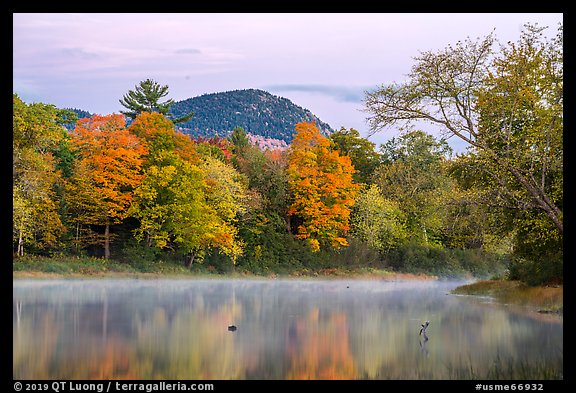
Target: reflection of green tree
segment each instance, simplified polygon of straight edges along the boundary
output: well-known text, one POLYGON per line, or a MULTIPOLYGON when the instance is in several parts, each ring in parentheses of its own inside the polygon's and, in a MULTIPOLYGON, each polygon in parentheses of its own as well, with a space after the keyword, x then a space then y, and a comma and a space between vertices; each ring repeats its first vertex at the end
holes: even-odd
POLYGON ((460 305, 455 304, 434 315, 433 324, 429 330, 428 357, 420 351, 418 332, 418 322, 405 316, 416 314, 420 311, 409 305, 414 303, 409 299, 406 308, 401 304, 387 313, 386 304, 380 311, 364 315, 355 326, 350 336, 352 350, 358 366, 358 378, 377 379, 447 379, 502 378, 506 379, 511 377, 532 379, 540 376, 557 375, 562 369, 562 356, 553 355, 543 355, 538 349, 538 345, 532 345, 534 349, 521 359, 516 350, 530 344, 529 340, 534 338, 525 322, 506 310, 496 308, 485 314, 463 312, 460 305), (391 325, 394 329, 386 329, 391 325))
POLYGON ((139 375, 132 367, 133 352, 126 341, 116 333, 108 336, 102 322, 106 320, 101 313, 96 313, 96 318, 90 319, 82 316, 77 303, 70 308, 57 304, 40 311, 29 312, 33 306, 24 303, 21 319, 16 321, 13 331, 13 379, 137 379, 139 375), (80 334, 78 327, 80 323, 93 327, 80 334), (66 347, 71 344, 71 349, 66 347))
POLYGON ((50 367, 51 360, 54 354, 59 332, 57 325, 54 320, 54 316, 49 314, 39 315, 36 321, 28 317, 22 318, 13 328, 13 379, 53 379, 50 367), (42 327, 38 336, 38 330, 32 326, 39 323, 42 327))
MULTIPOLYGON (((496 305, 487 313, 477 305, 465 303, 459 298, 446 303, 435 297, 429 298, 416 288, 400 296, 379 297, 380 301, 367 312, 365 299, 353 307, 350 316, 350 343, 358 370, 358 378, 379 379, 452 379, 494 376, 495 364, 507 364, 507 369, 497 376, 501 378, 517 374, 522 370, 531 370, 538 375, 546 375, 562 369, 562 358, 534 344, 547 334, 546 328, 539 329, 537 337, 524 318, 496 305), (428 357, 420 349, 418 331, 419 323, 418 318, 428 318, 428 310, 436 310, 430 318, 433 322, 429 332, 430 340, 427 344, 429 352, 428 357), (542 365, 547 366, 541 371, 542 365), (527 341, 532 339, 532 345, 527 341)), ((550 343, 559 341, 550 338, 550 343)))
POLYGON ((229 322, 237 319, 240 313, 240 307, 233 307, 231 302, 214 311, 210 311, 203 308, 201 304, 195 305, 188 310, 181 310, 169 321, 163 308, 156 308, 153 313, 146 318, 138 317, 135 322, 137 345, 136 355, 137 359, 142 359, 140 366, 143 375, 153 379, 238 379, 243 378, 244 366, 242 360, 242 354, 236 348, 234 334, 227 331, 226 327, 229 322))

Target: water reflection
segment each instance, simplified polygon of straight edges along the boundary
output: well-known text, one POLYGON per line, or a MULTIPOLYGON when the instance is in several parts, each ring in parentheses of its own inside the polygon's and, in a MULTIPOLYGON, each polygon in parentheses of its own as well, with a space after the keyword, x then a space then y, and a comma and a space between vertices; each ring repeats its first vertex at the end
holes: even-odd
POLYGON ((429 356, 429 352, 427 346, 429 338, 427 337, 426 333, 424 333, 419 342, 421 351, 427 358, 429 356))
POLYGON ((561 378, 563 329, 562 318, 552 316, 540 320, 533 314, 493 304, 484 304, 467 297, 447 295, 456 283, 428 282, 244 280, 15 280, 13 286, 13 378, 18 379, 356 379, 475 379, 500 377, 508 379, 561 378), (424 335, 420 335, 421 324, 427 320, 431 322, 424 335), (231 325, 238 326, 236 331, 227 329, 231 325))

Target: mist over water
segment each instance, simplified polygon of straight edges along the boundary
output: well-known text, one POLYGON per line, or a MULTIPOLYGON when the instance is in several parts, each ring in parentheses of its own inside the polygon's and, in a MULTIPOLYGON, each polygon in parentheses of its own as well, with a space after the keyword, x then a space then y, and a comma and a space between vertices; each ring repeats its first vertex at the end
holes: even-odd
POLYGON ((511 379, 563 378, 563 319, 555 315, 544 315, 521 308, 497 304, 486 298, 451 295, 450 290, 463 283, 442 281, 318 280, 177 279, 173 280, 99 279, 95 280, 13 280, 13 375, 14 379, 302 379, 470 379, 500 377, 511 379), (431 321, 424 338, 419 332, 424 321, 431 321))

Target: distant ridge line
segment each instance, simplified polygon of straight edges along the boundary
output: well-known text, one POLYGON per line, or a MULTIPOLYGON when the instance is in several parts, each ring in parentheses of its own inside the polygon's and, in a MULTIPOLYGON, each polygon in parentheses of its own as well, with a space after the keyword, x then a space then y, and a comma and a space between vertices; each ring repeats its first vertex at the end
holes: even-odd
MULTIPOLYGON (((327 136, 335 131, 328 123, 321 120, 309 110, 295 104, 285 97, 274 95, 264 90, 250 88, 220 92, 208 93, 175 102, 171 107, 169 114, 174 118, 181 117, 191 112, 195 113, 191 120, 176 125, 177 129, 194 138, 201 137, 208 138, 216 136, 225 137, 237 127, 243 128, 247 134, 251 134, 259 146, 282 148, 289 145, 292 141, 295 130, 295 125, 300 122, 315 122, 323 135, 327 136)), ((75 108, 65 108, 75 112, 80 119, 91 116, 89 112, 75 108)), ((76 125, 70 124, 66 128, 73 129, 76 125)))

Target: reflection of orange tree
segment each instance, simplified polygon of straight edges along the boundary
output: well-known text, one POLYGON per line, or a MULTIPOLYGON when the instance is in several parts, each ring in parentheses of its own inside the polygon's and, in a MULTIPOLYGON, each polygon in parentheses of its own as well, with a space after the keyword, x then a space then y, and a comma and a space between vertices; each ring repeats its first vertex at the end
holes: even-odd
POLYGON ((49 379, 81 379, 90 380, 113 379, 139 379, 138 366, 135 357, 134 352, 126 341, 122 337, 114 335, 107 337, 104 341, 102 337, 90 336, 84 337, 84 345, 72 352, 68 352, 65 357, 61 359, 53 365, 49 379))
POLYGON ((88 378, 91 379, 138 379, 139 377, 134 368, 133 355, 130 354, 130 349, 125 341, 114 338, 107 340, 105 345, 99 357, 94 359, 90 362, 92 366, 88 369, 92 370, 88 378))
POLYGON ((307 316, 296 321, 289 328, 286 339, 286 353, 290 360, 290 369, 286 375, 286 379, 354 379, 357 375, 354 360, 350 350, 348 337, 349 329, 345 313, 333 313, 325 320, 319 319, 319 308, 314 308, 307 316))

